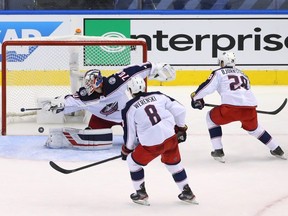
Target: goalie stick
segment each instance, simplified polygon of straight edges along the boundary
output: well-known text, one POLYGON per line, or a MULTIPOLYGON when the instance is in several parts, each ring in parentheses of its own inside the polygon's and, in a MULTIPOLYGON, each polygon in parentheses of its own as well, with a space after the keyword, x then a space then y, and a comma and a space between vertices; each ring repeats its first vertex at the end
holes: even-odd
POLYGON ((118 155, 116 156, 102 160, 97 162, 80 167, 73 169, 65 169, 59 166, 55 163, 52 161, 49 162, 50 166, 59 172, 63 173, 64 174, 68 174, 82 170, 88 168, 104 163, 109 161, 117 159, 121 157, 121 155, 118 155))
MULTIPOLYGON (((277 114, 286 106, 287 102, 287 98, 285 98, 285 99, 281 105, 276 110, 272 111, 266 111, 260 110, 256 110, 258 114, 259 113, 264 114, 275 115, 277 114)), ((205 106, 210 107, 215 107, 219 105, 211 104, 205 104, 205 106)))
POLYGON ((21 112, 32 111, 42 110, 42 108, 21 108, 20 110, 21 112))
MULTIPOLYGON (((44 108, 40 107, 25 108, 24 107, 20 109, 21 112, 32 111, 42 110, 44 108)), ((99 103, 99 100, 97 100, 83 105, 79 105, 78 107, 83 108, 85 108, 89 106, 94 105, 99 103)), ((69 106, 65 106, 66 108, 68 107, 69 109, 69 106)))

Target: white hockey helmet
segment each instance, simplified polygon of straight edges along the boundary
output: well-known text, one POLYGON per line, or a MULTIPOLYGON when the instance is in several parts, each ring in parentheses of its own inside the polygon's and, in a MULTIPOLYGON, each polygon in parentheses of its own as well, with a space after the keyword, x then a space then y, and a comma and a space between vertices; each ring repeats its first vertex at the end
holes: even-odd
POLYGON ((101 71, 97 69, 91 69, 86 72, 84 76, 84 87, 85 87, 88 94, 89 95, 91 95, 95 90, 97 88, 101 86, 103 82, 103 78, 101 74, 101 71))
POLYGON ((127 88, 129 92, 133 95, 134 95, 141 92, 145 92, 146 86, 144 79, 142 77, 136 76, 137 77, 133 77, 128 80, 127 84, 127 88))
POLYGON ((223 65, 221 66, 225 67, 226 66, 235 67, 235 63, 236 57, 234 53, 232 52, 224 52, 221 56, 220 55, 218 59, 220 67, 222 62, 223 62, 223 65))

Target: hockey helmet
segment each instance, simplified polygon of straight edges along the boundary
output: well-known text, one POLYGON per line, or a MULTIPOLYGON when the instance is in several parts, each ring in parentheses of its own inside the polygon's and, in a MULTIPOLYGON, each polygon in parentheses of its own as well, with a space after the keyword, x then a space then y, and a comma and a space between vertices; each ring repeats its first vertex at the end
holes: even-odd
POLYGON ((132 78, 128 80, 127 86, 128 92, 129 90, 131 94, 134 95, 141 92, 145 92, 146 86, 145 82, 143 78, 139 76, 135 77, 132 77, 132 78))
POLYGON ((236 57, 234 53, 232 52, 224 52, 221 56, 220 55, 218 59, 220 67, 222 62, 223 62, 223 65, 221 66, 225 67, 226 66, 235 67, 235 63, 236 57))

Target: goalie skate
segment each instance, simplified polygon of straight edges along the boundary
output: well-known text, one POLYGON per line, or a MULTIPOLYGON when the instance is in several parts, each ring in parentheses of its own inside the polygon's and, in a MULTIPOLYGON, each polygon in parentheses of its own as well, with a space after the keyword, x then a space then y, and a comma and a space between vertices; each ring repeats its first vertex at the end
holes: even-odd
POLYGON ((211 156, 217 161, 222 162, 220 163, 225 163, 225 157, 224 159, 225 153, 224 155, 223 149, 217 149, 211 152, 211 156))

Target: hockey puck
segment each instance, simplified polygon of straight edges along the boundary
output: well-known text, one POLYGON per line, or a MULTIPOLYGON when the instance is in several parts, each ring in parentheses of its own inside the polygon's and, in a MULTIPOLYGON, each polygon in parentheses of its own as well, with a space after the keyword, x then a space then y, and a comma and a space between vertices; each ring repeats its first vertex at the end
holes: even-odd
POLYGON ((21 112, 24 112, 25 110, 25 108, 21 108, 21 112))
POLYGON ((43 127, 39 127, 38 130, 39 133, 43 133, 44 132, 44 128, 43 127))

